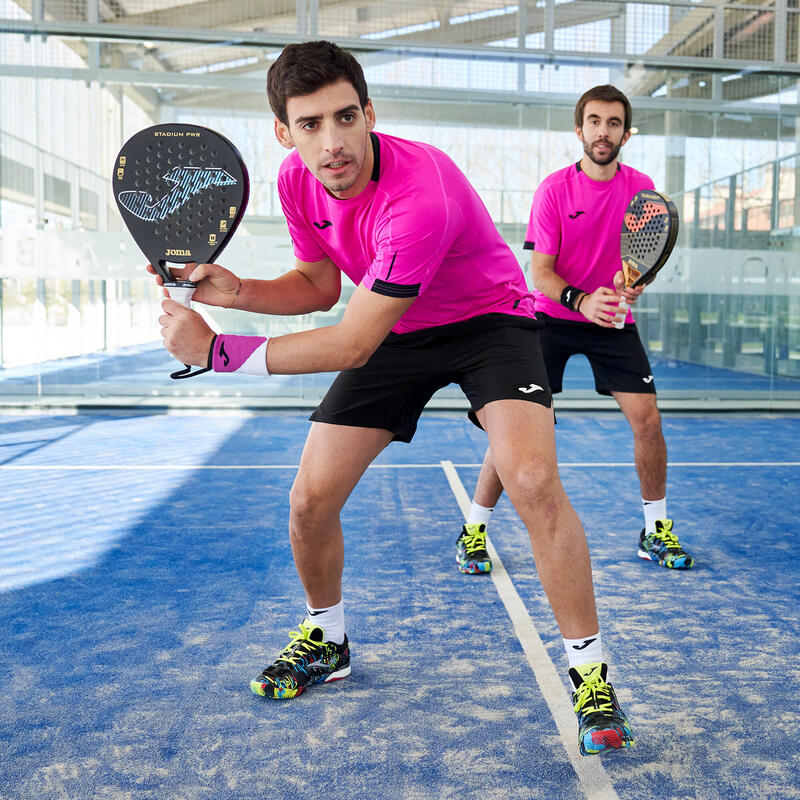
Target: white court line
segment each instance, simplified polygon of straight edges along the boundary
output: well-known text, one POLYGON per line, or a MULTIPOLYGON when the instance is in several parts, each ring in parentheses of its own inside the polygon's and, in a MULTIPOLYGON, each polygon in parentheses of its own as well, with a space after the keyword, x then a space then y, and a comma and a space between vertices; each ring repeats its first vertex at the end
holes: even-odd
MULTIPOLYGON (((555 723, 568 757, 578 778, 584 794, 589 800, 620 800, 603 766, 600 756, 581 756, 579 750, 577 732, 577 722, 570 699, 523 602, 516 590, 497 552, 487 537, 487 546, 493 565, 490 575, 500 597, 511 619, 516 633, 555 723)), ((465 520, 468 516, 470 500, 452 462, 443 460, 441 464, 465 520)))

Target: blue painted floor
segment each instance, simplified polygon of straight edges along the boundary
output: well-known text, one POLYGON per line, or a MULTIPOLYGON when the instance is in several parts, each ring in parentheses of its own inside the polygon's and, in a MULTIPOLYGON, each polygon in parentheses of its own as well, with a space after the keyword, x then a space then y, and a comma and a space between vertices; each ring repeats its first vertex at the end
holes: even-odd
MULTIPOLYGON (((345 602, 354 658, 352 677, 281 704, 253 696, 247 683, 284 646, 303 613, 303 597, 287 545, 288 494, 308 426, 303 415, 124 415, 0 416, 0 796, 5 800, 72 798, 259 800, 266 798, 565 798, 585 797, 491 579, 459 575, 453 563, 460 513, 439 462, 450 459, 471 492, 486 439, 459 414, 424 416, 414 444, 390 446, 361 482, 342 515, 346 538, 345 602)), ((677 532, 698 561, 692 572, 671 572, 635 557, 641 514, 627 426, 618 414, 591 416, 560 414, 557 432, 562 479, 588 531, 604 641, 612 658, 612 678, 638 737, 635 749, 600 759, 621 800, 786 799, 798 796, 797 730, 800 723, 798 580, 795 537, 800 418, 664 416, 670 459, 669 501, 677 532)), ((492 522, 492 539, 560 674, 567 669, 562 645, 536 577, 525 530, 504 498, 492 522)))

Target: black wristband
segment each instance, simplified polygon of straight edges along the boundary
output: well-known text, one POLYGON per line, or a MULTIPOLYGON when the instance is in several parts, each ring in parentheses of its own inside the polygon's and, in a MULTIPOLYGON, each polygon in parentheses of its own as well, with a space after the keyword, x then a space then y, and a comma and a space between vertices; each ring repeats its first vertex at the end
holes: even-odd
POLYGON ((575 311, 575 303, 578 298, 583 292, 582 290, 570 285, 566 285, 561 293, 560 300, 561 305, 572 311, 575 311))

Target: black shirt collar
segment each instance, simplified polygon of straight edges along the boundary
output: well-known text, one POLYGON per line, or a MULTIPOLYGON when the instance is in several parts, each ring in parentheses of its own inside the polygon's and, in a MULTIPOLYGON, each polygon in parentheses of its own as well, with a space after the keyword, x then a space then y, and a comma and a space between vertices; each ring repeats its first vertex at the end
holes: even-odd
POLYGON ((378 136, 374 132, 370 132, 370 136, 372 144, 374 164, 373 162, 373 168, 370 180, 377 182, 380 176, 380 145, 378 136))
MULTIPOLYGON (((577 172, 582 172, 581 162, 579 161, 575 163, 575 167, 577 172)), ((616 172, 621 172, 621 165, 618 161, 616 172)))

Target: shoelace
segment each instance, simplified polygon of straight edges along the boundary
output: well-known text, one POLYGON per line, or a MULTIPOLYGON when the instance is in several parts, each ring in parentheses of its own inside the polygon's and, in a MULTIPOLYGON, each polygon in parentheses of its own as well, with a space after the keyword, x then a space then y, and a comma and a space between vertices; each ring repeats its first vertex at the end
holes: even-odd
POLYGON ((310 630, 301 624, 299 631, 295 630, 291 630, 289 634, 292 638, 291 642, 287 646, 276 659, 276 662, 283 662, 294 665, 300 660, 314 651, 314 649, 319 647, 319 643, 310 640, 310 630))
POLYGON ((576 691, 574 707, 574 712, 579 712, 588 705, 599 711, 606 712, 613 712, 613 704, 609 685, 598 676, 597 678, 583 682, 576 691))
POLYGON ((486 534, 479 531, 462 537, 467 555, 470 555, 481 550, 485 550, 486 544, 486 534))
POLYGON ((662 530, 661 534, 657 534, 653 537, 655 542, 660 542, 669 550, 682 550, 678 537, 670 531, 666 530, 662 530))

